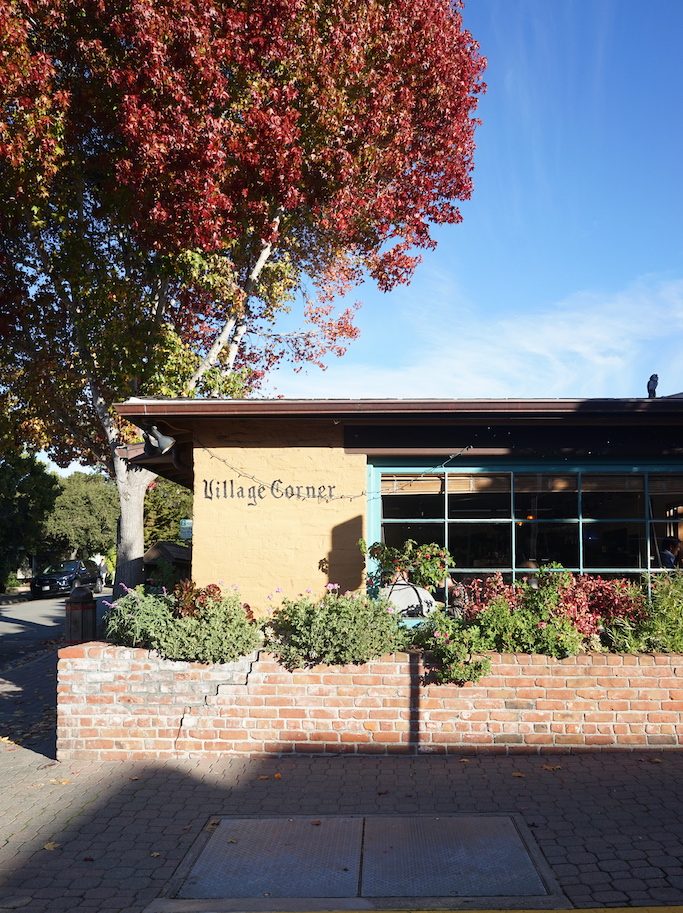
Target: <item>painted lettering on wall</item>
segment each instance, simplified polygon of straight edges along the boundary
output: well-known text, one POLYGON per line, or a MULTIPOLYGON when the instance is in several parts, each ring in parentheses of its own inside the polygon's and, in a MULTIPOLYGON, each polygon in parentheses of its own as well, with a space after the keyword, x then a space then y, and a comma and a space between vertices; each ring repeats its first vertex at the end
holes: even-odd
POLYGON ((238 479, 202 479, 204 500, 234 500, 243 502, 247 506, 253 507, 268 499, 287 501, 306 501, 329 502, 335 498, 335 485, 323 484, 290 484, 281 479, 275 479, 267 483, 256 483, 250 484, 238 479))

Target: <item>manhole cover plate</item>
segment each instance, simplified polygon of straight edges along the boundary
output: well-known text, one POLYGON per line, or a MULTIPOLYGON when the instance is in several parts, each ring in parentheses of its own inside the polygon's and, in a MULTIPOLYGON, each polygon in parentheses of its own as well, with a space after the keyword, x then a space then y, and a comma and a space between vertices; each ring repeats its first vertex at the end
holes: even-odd
POLYGON ((178 896, 184 898, 311 897, 354 897, 358 895, 360 852, 364 819, 351 817, 316 818, 221 819, 192 869, 178 896))
POLYGON ((528 850, 533 841, 522 833, 513 817, 501 815, 458 815, 450 816, 389 816, 296 818, 220 818, 176 895, 188 899, 239 898, 384 898, 540 897, 549 895, 547 866, 543 879, 528 850))
POLYGON ((389 897, 535 895, 547 893, 544 885, 512 820, 506 816, 464 816, 460 817, 374 817, 366 819, 363 859, 362 897, 389 897))

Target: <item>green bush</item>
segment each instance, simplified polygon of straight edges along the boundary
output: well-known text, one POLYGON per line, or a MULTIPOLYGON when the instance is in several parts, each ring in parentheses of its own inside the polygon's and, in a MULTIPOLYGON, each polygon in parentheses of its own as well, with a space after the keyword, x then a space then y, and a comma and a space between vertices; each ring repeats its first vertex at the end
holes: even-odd
POLYGON ((454 617, 441 610, 437 610, 429 616, 426 622, 413 630, 413 646, 423 649, 426 671, 423 683, 447 684, 452 683, 461 685, 469 681, 476 681, 489 672, 492 665, 488 657, 479 655, 486 649, 481 640, 481 632, 478 626, 470 624, 463 617, 454 617))
POLYGON ((652 591, 649 609, 638 632, 642 638, 644 650, 652 652, 683 653, 683 571, 674 571, 653 576, 652 591))
POLYGON ((483 649, 504 652, 537 653, 561 658, 578 653, 585 639, 569 618, 554 611, 555 596, 550 588, 536 589, 522 584, 519 589, 519 603, 514 609, 502 598, 492 600, 486 607, 468 622, 478 628, 483 649))
POLYGON ((108 608, 105 625, 105 637, 111 643, 154 650, 167 659, 214 663, 230 662, 251 652, 259 645, 259 632, 257 626, 249 620, 236 592, 222 594, 217 585, 200 589, 192 588, 166 595, 147 594, 140 588, 130 590, 108 608))
POLYGON ((4 588, 8 591, 20 587, 20 582, 15 572, 12 571, 7 575, 4 588))
POLYGON ((295 600, 285 599, 266 624, 266 645, 288 669, 301 668, 318 664, 341 665, 352 663, 362 663, 405 646, 406 635, 387 601, 351 593, 340 595, 330 592, 321 598, 301 597, 295 600))
POLYGON ((427 682, 461 684, 467 681, 476 681, 491 669, 486 652, 542 654, 561 658, 577 654, 586 642, 586 637, 577 627, 571 618, 559 611, 561 589, 565 582, 560 575, 548 576, 538 588, 525 584, 499 586, 495 579, 489 583, 490 597, 462 616, 455 617, 443 611, 435 612, 416 632, 413 643, 425 651, 425 660, 428 671, 425 677, 427 682))

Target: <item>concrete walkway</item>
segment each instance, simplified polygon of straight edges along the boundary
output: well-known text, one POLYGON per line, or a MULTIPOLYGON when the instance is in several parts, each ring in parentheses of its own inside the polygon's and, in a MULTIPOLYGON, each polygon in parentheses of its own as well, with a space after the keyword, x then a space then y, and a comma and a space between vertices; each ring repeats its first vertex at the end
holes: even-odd
POLYGON ((280 760, 224 757, 218 760, 95 764, 84 762, 57 763, 54 759, 54 654, 50 652, 0 670, 0 767, 3 787, 0 832, 0 910, 23 909, 35 913, 76 911, 142 913, 163 891, 212 816, 249 815, 358 815, 496 813, 521 815, 571 905, 581 907, 683 904, 683 756, 675 752, 518 756, 490 755, 395 757, 287 757, 280 760))

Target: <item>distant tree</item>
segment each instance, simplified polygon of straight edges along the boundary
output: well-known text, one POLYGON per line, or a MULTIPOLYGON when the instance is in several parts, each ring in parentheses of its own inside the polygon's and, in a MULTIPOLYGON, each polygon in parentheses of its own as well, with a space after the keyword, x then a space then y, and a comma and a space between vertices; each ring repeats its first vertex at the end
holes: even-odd
POLYGON ((192 492, 181 486, 164 479, 159 478, 148 486, 145 498, 145 517, 144 521, 145 539, 145 550, 154 543, 162 540, 180 543, 179 528, 180 519, 192 519, 193 497, 192 492))
POLYGON ((8 574, 16 570, 23 555, 33 553, 41 547, 44 520, 54 505, 59 492, 59 484, 56 477, 49 472, 45 465, 32 456, 7 453, 0 458, 0 592, 4 591, 8 574))
POLYGON ((88 557, 97 553, 106 554, 115 543, 119 510, 116 484, 100 475, 77 472, 59 480, 60 492, 44 524, 44 542, 48 551, 61 557, 88 557))

